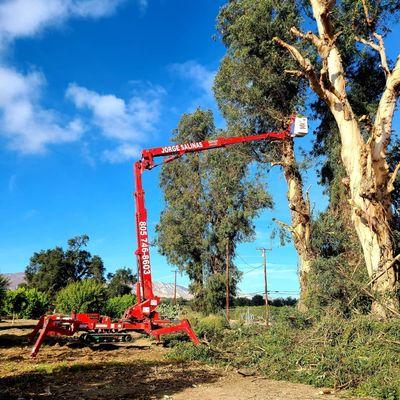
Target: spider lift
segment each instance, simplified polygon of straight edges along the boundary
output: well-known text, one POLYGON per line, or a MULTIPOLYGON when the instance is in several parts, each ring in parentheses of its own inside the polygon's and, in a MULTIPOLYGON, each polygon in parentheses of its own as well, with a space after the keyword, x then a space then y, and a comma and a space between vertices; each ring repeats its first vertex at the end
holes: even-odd
POLYGON ((78 332, 83 332, 81 338, 89 342, 114 341, 128 341, 132 339, 129 332, 139 332, 154 336, 158 341, 162 335, 178 332, 185 332, 194 344, 198 344, 199 340, 190 325, 188 320, 173 321, 160 318, 156 309, 161 299, 153 294, 150 254, 150 247, 148 233, 147 211, 145 205, 145 194, 142 184, 142 175, 145 170, 152 170, 156 165, 154 159, 160 157, 165 157, 162 163, 168 163, 186 154, 224 147, 235 144, 267 140, 272 141, 282 141, 294 137, 305 136, 308 130, 306 118, 293 117, 288 128, 280 132, 268 132, 247 136, 224 138, 160 147, 144 150, 140 160, 134 164, 135 186, 136 232, 138 248, 135 253, 137 257, 138 281, 136 287, 137 303, 128 308, 121 319, 115 321, 111 318, 97 313, 80 313, 72 312, 71 316, 56 315, 45 315, 41 317, 28 339, 34 344, 30 356, 35 357, 39 350, 44 339, 48 336, 72 336, 78 332))

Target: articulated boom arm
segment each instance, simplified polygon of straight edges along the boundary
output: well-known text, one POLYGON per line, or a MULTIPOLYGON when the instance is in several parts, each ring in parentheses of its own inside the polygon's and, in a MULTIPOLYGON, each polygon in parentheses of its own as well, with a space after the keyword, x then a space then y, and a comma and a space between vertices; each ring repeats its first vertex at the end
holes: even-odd
POLYGON ((136 252, 138 267, 138 275, 139 281, 137 285, 137 295, 139 305, 142 301, 146 301, 146 305, 144 310, 141 311, 145 314, 152 313, 158 305, 159 299, 154 296, 152 286, 151 266, 149 248, 147 216, 147 211, 145 206, 144 193, 142 182, 142 174, 146 169, 150 170, 157 166, 153 160, 158 157, 166 157, 162 163, 167 163, 179 158, 185 154, 225 147, 231 145, 242 143, 266 140, 270 141, 279 140, 284 140, 296 136, 304 136, 307 130, 307 123, 306 119, 292 117, 289 126, 286 130, 279 132, 267 132, 255 135, 234 137, 218 138, 211 140, 166 146, 148 149, 143 151, 141 159, 134 164, 135 179, 136 227, 138 248, 136 252), (292 126, 295 125, 295 129, 292 134, 292 126), (149 307, 148 301, 152 302, 149 307))

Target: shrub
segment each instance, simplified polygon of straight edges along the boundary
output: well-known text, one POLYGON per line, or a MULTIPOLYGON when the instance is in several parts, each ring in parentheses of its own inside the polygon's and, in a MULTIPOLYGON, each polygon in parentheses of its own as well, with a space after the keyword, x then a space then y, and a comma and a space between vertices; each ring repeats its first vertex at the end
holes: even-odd
POLYGON ((6 292, 3 310, 5 314, 14 318, 37 318, 46 313, 50 305, 50 301, 48 297, 45 293, 41 292, 34 288, 21 287, 15 290, 10 290, 6 292))
POLYGON ((182 307, 178 304, 175 305, 170 302, 163 302, 165 301, 161 302, 157 309, 157 310, 162 318, 170 319, 172 320, 176 319, 180 316, 182 311, 182 307))
POLYGON ((135 300, 135 296, 128 294, 124 294, 126 295, 113 297, 109 299, 108 300, 105 307, 105 314, 113 318, 119 318, 123 316, 125 310, 133 304, 134 304, 135 300))
POLYGON ((73 311, 82 313, 93 312, 103 312, 107 299, 107 291, 104 284, 93 279, 88 279, 79 282, 75 282, 68 285, 59 291, 56 297, 56 307, 59 312, 69 313, 73 311))
POLYGON ((26 305, 22 313, 22 318, 31 318, 35 319, 39 317, 47 312, 50 306, 50 300, 48 295, 33 288, 25 290, 26 296, 26 305))
POLYGON ((8 281, 3 275, 0 275, 0 316, 2 311, 7 289, 8 281))
POLYGON ((194 323, 194 328, 199 337, 205 337, 208 339, 212 338, 222 333, 225 329, 229 328, 229 324, 224 316, 212 314, 207 316, 200 319, 194 323))

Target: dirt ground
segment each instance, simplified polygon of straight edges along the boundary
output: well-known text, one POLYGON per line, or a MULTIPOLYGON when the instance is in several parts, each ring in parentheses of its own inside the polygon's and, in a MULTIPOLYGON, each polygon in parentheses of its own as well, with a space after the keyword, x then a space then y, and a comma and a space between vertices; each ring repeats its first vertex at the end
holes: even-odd
POLYGON ((104 344, 87 347, 72 339, 53 341, 42 347, 36 359, 29 358, 30 347, 26 342, 26 336, 32 328, 34 321, 19 321, 12 326, 10 322, 0 323, 0 400, 59 399, 87 400, 102 399, 121 399, 208 400, 240 400, 244 399, 285 400, 339 399, 339 395, 323 394, 321 390, 309 386, 268 380, 256 375, 243 376, 233 369, 225 369, 194 362, 188 363, 172 362, 165 357, 169 350, 151 343, 148 339, 138 338, 135 342, 120 344, 104 344))

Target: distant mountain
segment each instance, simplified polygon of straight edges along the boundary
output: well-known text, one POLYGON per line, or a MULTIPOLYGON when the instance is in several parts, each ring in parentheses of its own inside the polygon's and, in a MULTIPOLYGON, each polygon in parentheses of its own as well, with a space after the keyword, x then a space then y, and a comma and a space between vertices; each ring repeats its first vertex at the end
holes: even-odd
POLYGON ((16 273, 6 273, 0 274, 7 278, 9 282, 8 288, 12 290, 15 290, 20 284, 25 283, 25 275, 23 272, 20 272, 16 273))
MULTIPOLYGON (((174 284, 172 283, 167 283, 159 282, 155 281, 157 282, 153 282, 153 290, 155 295, 162 298, 173 298, 174 296, 174 284)), ((190 300, 194 297, 190 294, 188 288, 178 285, 176 290, 177 294, 177 298, 182 298, 186 300, 190 300)), ((137 288, 134 288, 134 294, 136 289, 137 288)))
MULTIPOLYGON (((162 298, 174 298, 174 283, 153 282, 153 286, 154 294, 162 298)), ((9 289, 15 290, 20 284, 25 282, 25 275, 22 271, 18 273, 5 273, 1 275, 5 276, 9 281, 9 289)), ((182 298, 186 300, 190 300, 194 297, 189 293, 188 288, 178 285, 177 286, 177 298, 182 298)), ((134 287, 133 293, 135 293, 135 289, 134 287)))

